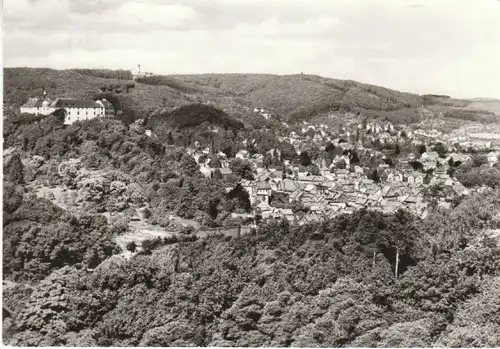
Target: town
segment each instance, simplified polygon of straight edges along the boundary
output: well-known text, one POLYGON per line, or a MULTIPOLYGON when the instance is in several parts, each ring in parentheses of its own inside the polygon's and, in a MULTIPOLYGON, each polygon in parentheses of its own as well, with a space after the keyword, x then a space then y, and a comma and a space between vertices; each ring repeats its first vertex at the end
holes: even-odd
MULTIPOLYGON (((491 143, 464 141, 458 144, 454 138, 440 142, 439 132, 395 128, 392 123, 357 125, 343 129, 338 133, 330 132, 325 124, 314 125, 304 121, 301 129, 280 137, 280 141, 288 142, 294 146, 298 156, 311 143, 318 145, 323 152, 329 146, 337 149, 337 154, 327 163, 324 157, 310 162, 317 169, 315 173, 285 160, 279 169, 265 165, 265 156, 279 157, 279 149, 271 149, 267 154, 251 153, 246 150, 239 151, 234 157, 251 164, 255 174, 253 179, 242 179, 239 183, 248 193, 254 209, 252 213, 233 213, 233 217, 266 219, 271 218, 280 218, 300 224, 317 221, 364 208, 390 213, 403 208, 422 218, 427 217, 429 204, 448 209, 455 198, 468 195, 472 192, 449 173, 452 168, 472 160, 471 152, 483 151, 487 158, 489 166, 494 166, 500 159, 500 147, 491 143), (422 150, 418 157, 413 153, 398 157, 396 166, 390 158, 394 151, 377 150, 365 147, 366 142, 379 142, 399 149, 408 146, 422 150), (362 152, 364 158, 383 160, 375 168, 361 165, 358 157, 362 152), (304 209, 298 212, 292 210, 299 203, 304 209), (442 188, 430 195, 429 188, 442 188), (271 200, 277 196, 281 200, 271 200)), ((200 164, 200 171, 210 179, 216 171, 223 177, 231 175, 230 160, 222 151, 216 154, 222 168, 211 167, 211 147, 202 148, 197 143, 185 150, 200 164)), ((255 108, 256 112, 261 113, 265 119, 271 114, 262 108, 255 108)), ((228 187, 227 192, 234 188, 228 187)))

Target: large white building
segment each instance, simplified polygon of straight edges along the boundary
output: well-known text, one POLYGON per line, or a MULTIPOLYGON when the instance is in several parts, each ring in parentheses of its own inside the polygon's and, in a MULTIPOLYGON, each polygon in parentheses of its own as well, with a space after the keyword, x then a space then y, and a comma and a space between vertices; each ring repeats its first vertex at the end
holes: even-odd
POLYGON ((65 119, 64 124, 69 125, 77 121, 89 120, 98 117, 104 117, 112 115, 113 111, 110 114, 109 109, 110 103, 105 100, 101 101, 68 99, 59 99, 51 100, 46 96, 46 92, 44 92, 44 99, 34 98, 30 98, 27 103, 21 106, 20 111, 24 113, 36 115, 49 115, 60 109, 65 110, 65 119))

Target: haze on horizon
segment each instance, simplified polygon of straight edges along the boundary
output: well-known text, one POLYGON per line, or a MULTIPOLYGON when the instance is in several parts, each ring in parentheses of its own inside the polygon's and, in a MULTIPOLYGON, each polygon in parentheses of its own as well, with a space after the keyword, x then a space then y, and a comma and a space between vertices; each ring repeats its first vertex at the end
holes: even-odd
POLYGON ((500 98, 500 0, 316 0, 312 1, 262 0, 42 0, 4 0, 4 67, 48 67, 57 69, 86 68, 134 69, 141 63, 142 70, 162 74, 231 73, 312 74, 341 79, 350 79, 408 92, 445 94, 460 98, 477 97, 500 98))

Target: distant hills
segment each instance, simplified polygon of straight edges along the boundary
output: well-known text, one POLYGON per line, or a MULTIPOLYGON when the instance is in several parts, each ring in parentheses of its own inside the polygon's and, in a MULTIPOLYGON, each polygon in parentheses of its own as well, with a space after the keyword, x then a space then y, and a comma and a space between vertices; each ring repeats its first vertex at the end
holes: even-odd
MULTIPOLYGON (((124 121, 130 122, 136 119, 158 117, 164 120, 170 116, 181 128, 184 122, 179 113, 185 112, 192 117, 194 108, 177 109, 186 105, 208 104, 223 111, 232 122, 237 119, 245 121, 253 112, 254 107, 262 107, 268 109, 276 117, 289 122, 305 120, 337 111, 350 111, 374 118, 381 118, 398 123, 410 123, 420 121, 416 108, 423 105, 437 105, 454 108, 464 108, 472 104, 474 108, 491 103, 483 101, 454 100, 445 96, 431 95, 421 96, 348 80, 340 80, 305 74, 287 75, 255 74, 199 74, 197 75, 175 75, 146 77, 136 81, 133 88, 119 89, 110 92, 116 97, 115 105, 123 111, 124 121)), ((132 82, 124 71, 98 70, 57 70, 42 68, 5 68, 4 73, 4 104, 16 108, 26 101, 28 97, 40 95, 45 87, 51 96, 66 98, 95 98, 105 90, 109 92, 109 86, 129 86, 132 82)))
POLYGON ((470 104, 465 107, 469 110, 472 110, 485 111, 493 113, 497 115, 500 115, 500 100, 498 99, 486 98, 474 98, 470 104))

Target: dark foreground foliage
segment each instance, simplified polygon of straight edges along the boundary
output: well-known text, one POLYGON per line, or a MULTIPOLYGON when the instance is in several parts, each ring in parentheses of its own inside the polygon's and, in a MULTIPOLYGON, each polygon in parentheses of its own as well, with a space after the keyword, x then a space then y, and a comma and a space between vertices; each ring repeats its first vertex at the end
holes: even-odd
MULTIPOLYGON (((159 249, 140 254, 127 261, 119 257, 112 257, 92 271, 67 265, 53 272, 22 297, 23 307, 16 307, 9 322, 7 343, 19 345, 115 346, 285 346, 330 347, 334 346, 391 347, 455 346, 496 346, 499 342, 500 319, 499 315, 500 249, 487 238, 476 244, 470 231, 484 226, 486 221, 470 210, 486 210, 482 208, 471 208, 468 203, 458 207, 462 221, 454 216, 452 224, 437 227, 448 244, 436 243, 426 233, 436 221, 425 224, 402 211, 390 216, 364 211, 318 224, 297 227, 282 221, 271 223, 252 233, 236 238, 213 237, 190 242, 161 245, 159 249), (394 277, 396 252, 400 254, 399 277, 394 277)), ((489 203, 498 203, 498 197, 489 197, 489 203)))

